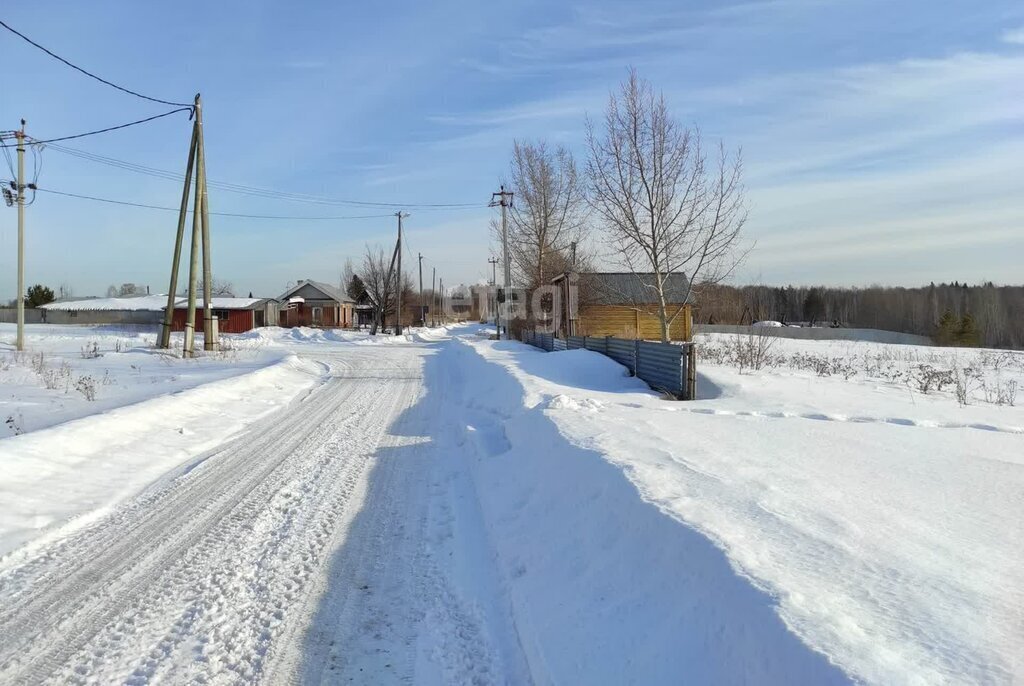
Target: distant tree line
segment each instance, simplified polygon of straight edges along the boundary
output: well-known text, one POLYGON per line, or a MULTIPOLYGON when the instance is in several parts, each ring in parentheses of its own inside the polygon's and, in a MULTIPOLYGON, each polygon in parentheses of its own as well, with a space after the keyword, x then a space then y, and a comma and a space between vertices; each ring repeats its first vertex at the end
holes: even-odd
POLYGON ((955 282, 912 288, 874 286, 863 288, 807 287, 777 287, 761 285, 735 286, 714 284, 703 287, 694 314, 696 323, 743 324, 766 320, 817 325, 880 329, 930 336, 942 344, 1024 349, 1024 286, 969 285, 955 282))

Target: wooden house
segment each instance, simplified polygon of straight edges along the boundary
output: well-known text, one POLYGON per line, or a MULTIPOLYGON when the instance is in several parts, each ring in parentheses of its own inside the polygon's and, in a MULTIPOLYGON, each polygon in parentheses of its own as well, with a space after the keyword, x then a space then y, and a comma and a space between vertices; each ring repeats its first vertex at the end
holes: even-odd
MULTIPOLYGON (((653 274, 598 272, 562 274, 551 282, 562 290, 560 335, 610 336, 649 340, 661 340, 661 326, 658 314, 658 298, 653 274)), ((673 318, 668 332, 671 340, 692 341, 692 304, 689 299, 689 282, 684 274, 668 275, 665 285, 668 315, 673 318)))
POLYGON ((305 326, 310 327, 346 328, 354 326, 354 312, 355 302, 339 289, 326 283, 310 280, 300 280, 297 284, 278 297, 279 307, 278 324, 283 327, 305 326))

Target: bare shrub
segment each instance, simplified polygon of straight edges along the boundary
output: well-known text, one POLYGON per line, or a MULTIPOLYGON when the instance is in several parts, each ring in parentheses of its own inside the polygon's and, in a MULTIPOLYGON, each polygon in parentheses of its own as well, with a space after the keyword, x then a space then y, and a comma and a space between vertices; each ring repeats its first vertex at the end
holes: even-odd
POLYGON ((93 341, 93 342, 87 344, 81 348, 81 357, 84 359, 93 359, 101 357, 103 355, 99 351, 99 347, 98 342, 93 341))
POLYGON ((81 376, 75 381, 74 388, 81 393, 86 400, 90 402, 95 401, 97 392, 97 386, 96 381, 90 376, 84 375, 81 376))
POLYGON ((916 386, 919 392, 926 394, 933 390, 937 391, 941 391, 947 386, 955 382, 955 378, 954 371, 939 369, 927 364, 919 364, 909 371, 908 382, 916 386))
POLYGON ((737 366, 742 374, 746 370, 755 371, 778 366, 780 362, 779 357, 771 353, 778 339, 764 330, 756 330, 752 329, 746 337, 737 336, 734 341, 734 354, 737 366))

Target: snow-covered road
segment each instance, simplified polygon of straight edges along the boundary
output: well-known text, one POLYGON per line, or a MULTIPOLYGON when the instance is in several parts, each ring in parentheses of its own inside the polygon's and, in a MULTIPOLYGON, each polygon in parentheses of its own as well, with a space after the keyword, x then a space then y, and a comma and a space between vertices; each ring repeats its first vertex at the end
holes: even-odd
MULTIPOLYGON (((349 346, 342 356, 318 350, 316 360, 331 367, 324 384, 229 443, 174 472, 104 518, 3 571, 0 584, 0 683, 77 682, 81 683, 234 681, 300 674, 306 649, 300 632, 324 590, 329 554, 345 536, 349 523, 364 504, 365 471, 373 455, 398 448, 407 439, 385 432, 420 397, 423 346, 389 346, 385 358, 377 348, 349 346)), ((363 547, 350 561, 357 571, 381 554, 373 548, 390 537, 406 538, 406 550, 416 549, 413 533, 395 534, 394 527, 406 527, 415 502, 402 498, 405 492, 430 487, 424 483, 368 501, 378 528, 346 543, 363 547), (396 498, 402 499, 402 517, 395 517, 396 498)), ((353 606, 348 596, 378 591, 364 586, 327 589, 332 602, 353 606)), ((328 651, 322 654, 326 665, 343 667, 328 651)), ((379 469, 390 469, 389 461, 379 456, 379 469)), ((360 628, 334 624, 343 633, 360 628)))

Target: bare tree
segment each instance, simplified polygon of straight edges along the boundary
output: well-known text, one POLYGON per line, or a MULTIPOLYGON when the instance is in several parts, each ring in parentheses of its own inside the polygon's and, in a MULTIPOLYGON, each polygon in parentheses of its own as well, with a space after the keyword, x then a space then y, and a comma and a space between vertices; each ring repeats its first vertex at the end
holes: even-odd
MULTIPOLYGON (((371 325, 371 334, 376 334, 378 328, 386 328, 388 317, 397 315, 397 297, 399 280, 393 257, 387 255, 379 245, 372 247, 367 245, 363 260, 360 277, 362 281, 362 285, 374 309, 374 319, 371 325)), ((414 302, 412 279, 410 273, 403 273, 401 281, 404 302, 414 302)))
MULTIPOLYGON (((212 297, 235 297, 235 290, 234 286, 231 282, 220 280, 215 277, 211 281, 211 293, 212 297)), ((202 295, 204 288, 202 278, 197 283, 197 293, 202 295)))
MULTIPOLYGON (((508 213, 508 232, 509 256, 515 280, 529 292, 569 268, 571 246, 584 238, 586 214, 585 186, 578 173, 572 154, 561 145, 553 150, 543 141, 535 142, 515 141, 510 168, 510 186, 516 191, 515 201, 508 213)), ((492 220, 492 231, 501 246, 501 224, 492 220)))
POLYGON ((669 339, 670 326, 683 309, 682 302, 672 308, 666 298, 666 286, 671 274, 684 273, 688 281, 685 303, 696 284, 716 284, 728 277, 746 254, 739 246, 746 213, 741 177, 742 167, 738 151, 731 159, 720 144, 716 161, 710 166, 703 149, 699 131, 681 127, 671 116, 662 95, 655 93, 651 85, 632 70, 618 93, 611 94, 600 133, 588 119, 587 139, 589 154, 587 169, 591 203, 601 220, 617 257, 632 273, 653 275, 645 280, 655 292, 663 342, 669 339))
POLYGON ((357 276, 353 262, 351 258, 347 257, 345 260, 342 271, 340 275, 340 281, 339 288, 342 292, 346 292, 349 288, 354 278, 357 276))

